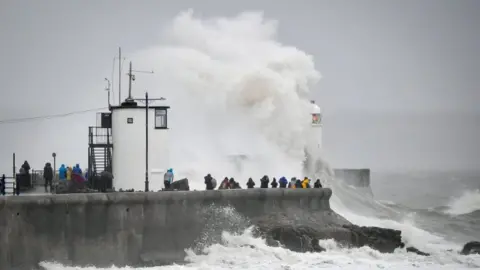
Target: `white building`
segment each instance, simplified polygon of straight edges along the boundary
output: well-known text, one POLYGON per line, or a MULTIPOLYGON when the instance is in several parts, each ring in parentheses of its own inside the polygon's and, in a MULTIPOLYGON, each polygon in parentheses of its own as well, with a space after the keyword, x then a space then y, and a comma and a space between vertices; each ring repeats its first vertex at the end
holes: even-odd
POLYGON ((148 153, 148 170, 149 190, 158 190, 163 188, 163 176, 170 164, 169 158, 168 117, 169 106, 148 106, 139 106, 134 100, 128 99, 119 106, 110 106, 110 113, 103 113, 101 126, 95 127, 90 127, 89 158, 89 175, 99 174, 104 170, 111 170, 114 178, 111 185, 115 190, 126 189, 144 190, 147 170, 147 151, 148 153), (147 130, 148 132, 148 151, 147 150, 147 130))
POLYGON ((126 101, 120 106, 111 107, 112 131, 113 154, 112 165, 112 171, 114 176, 113 185, 116 189, 121 189, 133 188, 136 190, 143 190, 145 186, 145 178, 147 155, 146 146, 148 129, 148 177, 150 184, 150 190, 160 190, 163 186, 163 175, 169 167, 168 114, 169 106, 153 106, 148 108, 148 126, 146 130, 147 110, 146 106, 138 106, 136 102, 130 102, 126 101))

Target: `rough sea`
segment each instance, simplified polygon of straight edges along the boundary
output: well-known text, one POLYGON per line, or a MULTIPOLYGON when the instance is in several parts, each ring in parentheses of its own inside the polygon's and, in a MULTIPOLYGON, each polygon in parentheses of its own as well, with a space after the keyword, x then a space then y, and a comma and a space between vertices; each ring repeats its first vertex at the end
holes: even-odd
MULTIPOLYGON (((332 240, 320 241, 320 245, 328 249, 324 253, 296 253, 286 249, 269 247, 262 239, 254 238, 248 229, 242 234, 232 234, 226 231, 223 235, 223 242, 206 247, 202 254, 196 254, 187 249, 186 255, 187 264, 144 268, 118 268, 114 266, 105 269, 156 269, 160 270, 175 269, 275 269, 283 270, 294 269, 474 269, 480 269, 480 255, 459 256, 458 252, 467 241, 480 240, 480 173, 426 173, 412 172, 408 173, 372 173, 371 188, 374 197, 367 188, 356 188, 339 181, 328 183, 335 191, 330 204, 334 210, 357 225, 378 226, 402 230, 403 241, 423 251, 431 253, 431 256, 424 257, 398 249, 392 254, 382 254, 367 247, 348 249, 341 248, 332 240)), ((70 270, 77 269, 100 270, 95 267, 68 267, 53 263, 42 263, 43 267, 50 270, 70 270)))
MULTIPOLYGON (((298 176, 301 171, 306 149, 312 141, 316 147, 318 138, 312 135, 310 98, 322 87, 317 84, 322 76, 316 66, 315 57, 292 44, 284 44, 278 37, 279 22, 265 17, 262 12, 246 12, 230 17, 203 17, 190 10, 180 14, 162 28, 159 43, 129 56, 137 66, 155 70, 155 76, 145 76, 135 81, 134 90, 136 96, 147 88, 154 96, 165 96, 172 109, 169 113, 170 161, 177 174, 190 179, 203 179, 206 167, 212 175, 231 175, 237 179, 259 178, 263 175, 278 176, 298 176), (225 156, 246 155, 250 160, 239 174, 232 175, 236 169, 225 156)), ((282 248, 268 247, 263 240, 254 238, 248 230, 240 234, 224 231, 223 242, 209 246, 200 255, 187 250, 187 264, 156 267, 150 269, 260 269, 264 270, 331 269, 480 269, 480 255, 462 256, 457 253, 467 241, 480 240, 480 173, 423 173, 410 172, 399 174, 372 174, 371 189, 351 187, 340 181, 332 180, 325 184, 333 189, 331 208, 356 225, 377 226, 402 230, 403 241, 433 256, 423 257, 400 249, 392 254, 383 254, 366 247, 355 249, 340 248, 332 241, 323 241, 319 244, 326 248, 327 252, 299 254, 282 248)), ((98 269, 94 267, 74 268, 51 263, 43 263, 44 268, 52 270, 67 269, 98 269)), ((143 188, 143 182, 125 179, 125 183, 116 182, 137 190, 143 188)), ((324 131, 328 134, 330 126, 325 122, 324 131)), ((312 32, 312 39, 322 39, 312 32)), ((316 100, 320 107, 326 101, 316 100)))

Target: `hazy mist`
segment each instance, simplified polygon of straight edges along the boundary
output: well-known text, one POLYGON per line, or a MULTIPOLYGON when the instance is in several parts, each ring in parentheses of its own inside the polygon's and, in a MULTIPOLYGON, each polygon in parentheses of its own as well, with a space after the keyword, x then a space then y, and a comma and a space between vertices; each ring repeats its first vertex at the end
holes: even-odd
MULTIPOLYGON (((203 17, 218 16, 234 16, 243 11, 263 11, 267 18, 277 20, 279 24, 277 40, 312 55, 317 69, 323 77, 313 90, 312 98, 321 106, 324 113, 324 144, 327 160, 335 167, 368 167, 375 170, 398 169, 478 169, 480 164, 480 108, 477 104, 480 100, 480 2, 475 0, 371 1, 194 1, 25 1, 1 0, 0 5, 0 75, 2 99, 0 99, 0 120, 64 113, 108 106, 104 78, 112 76, 113 59, 120 45, 126 57, 162 43, 160 29, 180 12, 190 8, 203 17)), ((87 166, 87 127, 95 124, 96 117, 94 112, 69 117, 9 124, 0 123, 0 172, 10 174, 12 153, 17 152, 17 167, 27 158, 33 168, 43 168, 44 162, 49 161, 52 152, 58 152, 58 163, 81 163, 82 167, 87 166)), ((125 98, 127 77, 123 76, 123 90, 125 98)), ((161 95, 163 89, 148 89, 161 95)), ((145 89, 136 89, 137 95, 142 94, 145 89)), ((138 69, 152 69, 148 65, 138 69)))

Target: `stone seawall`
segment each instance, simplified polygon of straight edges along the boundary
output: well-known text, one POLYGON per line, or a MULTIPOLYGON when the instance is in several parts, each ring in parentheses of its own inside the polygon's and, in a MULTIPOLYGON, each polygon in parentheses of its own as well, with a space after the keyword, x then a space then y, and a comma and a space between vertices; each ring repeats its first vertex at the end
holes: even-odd
MULTIPOLYGON (((289 222, 293 222, 299 216, 317 215, 321 214, 323 219, 336 218, 328 203, 333 191, 326 189, 249 189, 243 190, 129 193, 50 195, 7 197, 0 198, 0 269, 32 269, 38 267, 38 263, 44 261, 55 261, 68 265, 122 266, 127 265, 133 266, 163 263, 181 262, 185 256, 184 250, 206 242, 213 235, 225 230, 243 230, 249 225, 251 220, 274 214, 279 215, 289 222)), ((323 220, 326 225, 328 220, 323 220)))

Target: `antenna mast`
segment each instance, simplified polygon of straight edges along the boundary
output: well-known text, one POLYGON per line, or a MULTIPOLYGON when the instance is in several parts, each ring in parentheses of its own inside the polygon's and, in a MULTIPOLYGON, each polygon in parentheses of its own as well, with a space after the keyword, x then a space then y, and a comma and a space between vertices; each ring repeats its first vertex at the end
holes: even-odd
POLYGON ((152 74, 154 73, 153 70, 151 71, 133 70, 132 67, 132 63, 130 60, 129 67, 129 71, 127 74, 129 77, 129 85, 128 96, 125 101, 128 102, 133 102, 134 100, 132 96, 132 81, 136 80, 135 79, 135 74, 133 74, 134 72, 141 73, 147 73, 152 74))
POLYGON ((121 52, 121 47, 119 47, 119 106, 121 103, 121 67, 122 63, 121 52))
POLYGON ((133 100, 132 97, 131 93, 132 87, 132 80, 135 80, 135 76, 132 72, 132 63, 130 60, 129 67, 129 73, 127 74, 129 77, 129 83, 128 96, 126 100, 129 101, 129 100, 133 100))

